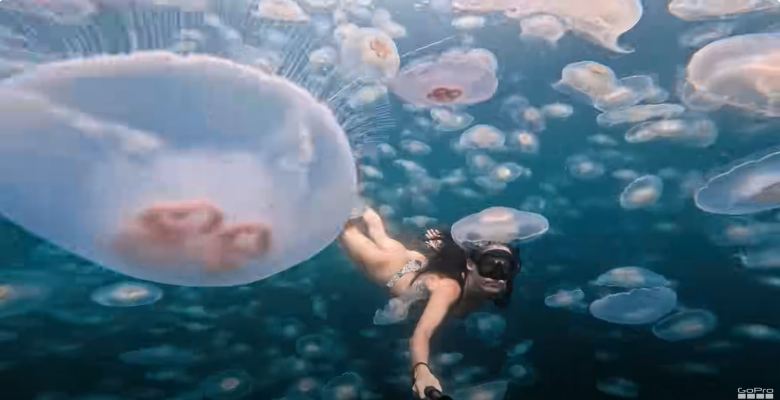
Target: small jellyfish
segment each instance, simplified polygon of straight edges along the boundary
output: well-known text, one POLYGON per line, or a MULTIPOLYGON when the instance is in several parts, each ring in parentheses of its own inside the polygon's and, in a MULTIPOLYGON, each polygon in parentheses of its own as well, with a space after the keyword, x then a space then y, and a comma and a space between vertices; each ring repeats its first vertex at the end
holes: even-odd
POLYGON ((454 352, 452 353, 441 353, 435 356, 435 364, 444 367, 450 367, 460 362, 464 357, 463 353, 454 352))
POLYGON ((395 43, 391 37, 381 30, 370 28, 362 28, 352 25, 348 25, 340 31, 341 35, 339 39, 340 47, 340 68, 346 77, 367 81, 390 79, 396 76, 400 67, 400 57, 395 43))
POLYGON ((692 109, 708 111, 727 105, 740 109, 747 113, 768 117, 780 117, 780 71, 777 67, 780 62, 780 32, 732 36, 709 44, 696 52, 691 58, 686 69, 686 81, 682 97, 684 103, 692 109))
POLYGON ((328 381, 322 388, 320 392, 320 398, 323 400, 360 400, 362 388, 364 384, 362 378, 356 372, 348 372, 328 381))
POLYGON ((776 342, 780 342, 780 330, 763 324, 739 324, 732 329, 732 331, 735 335, 755 340, 776 342))
POLYGON ((332 112, 309 93, 284 78, 220 58, 203 55, 182 56, 162 50, 53 62, 2 82, 0 130, 7 133, 0 146, 0 174, 5 194, 0 202, 2 214, 34 234, 95 263, 132 277, 155 282, 192 286, 227 286, 257 281, 298 264, 325 248, 337 235, 350 213, 351 198, 357 186, 354 160, 348 139, 332 112), (24 176, 7 172, 31 165, 37 166, 24 176), (28 151, 43 142, 52 143, 48 150, 28 151), (297 222, 307 221, 305 231, 294 231, 297 222), (329 211, 309 220, 315 208, 329 211), (51 207, 51 198, 58 198, 57 207, 51 207), (102 190, 120 185, 122 190, 102 190), (229 99, 242 98, 240 104, 229 99))
POLYGON ((546 233, 549 228, 549 221, 542 215, 504 207, 491 207, 477 213, 466 216, 453 224, 451 230, 453 239, 463 248, 470 248, 477 247, 487 242, 494 242, 507 244, 530 241, 546 233))
POLYGON ((613 147, 619 144, 616 140, 609 136, 605 134, 595 134, 587 137, 588 142, 599 146, 608 147, 613 147))
POLYGON ((402 25, 393 20, 391 13, 385 9, 380 8, 375 10, 372 19, 372 25, 388 34, 391 38, 395 39, 404 37, 408 34, 406 28, 402 25))
POLYGON ((16 315, 23 314, 41 307, 46 303, 51 294, 52 279, 44 274, 29 272, 8 270, 0 272, 0 318, 16 315))
POLYGON ((660 140, 668 141, 686 146, 702 148, 711 146, 717 140, 718 134, 717 125, 711 120, 704 118, 697 119, 665 119, 657 121, 651 121, 642 123, 633 127, 627 131, 624 137, 627 143, 642 143, 660 140))
POLYGON ((524 354, 528 353, 533 345, 533 340, 527 339, 515 345, 507 351, 507 357, 512 358, 524 355, 524 354))
POLYGON ((611 127, 623 124, 633 124, 655 119, 666 119, 678 117, 685 112, 685 108, 677 104, 652 104, 650 105, 639 105, 606 112, 597 116, 597 123, 603 127, 611 127))
POLYGON ((627 185, 622 192, 619 198, 620 204, 623 209, 630 210, 645 208, 655 205, 662 195, 663 191, 663 183, 662 179, 654 175, 645 175, 636 179, 627 185))
POLYGON ((163 292, 160 288, 154 285, 146 283, 126 281, 104 286, 94 291, 91 295, 92 300, 101 305, 109 307, 132 307, 153 304, 162 298, 163 292))
POLYGON ((446 132, 458 131, 466 128, 474 121, 474 117, 467 113, 463 112, 452 111, 446 108, 432 108, 430 112, 431 117, 435 123, 434 127, 437 131, 446 132))
POLYGON ((585 293, 579 288, 571 290, 559 290, 545 298, 544 302, 546 306, 553 308, 568 308, 580 303, 585 297, 585 293))
POLYGON ((338 57, 338 53, 336 49, 332 47, 327 46, 314 49, 309 55, 309 62, 311 66, 319 68, 324 68, 332 66, 336 64, 338 57))
POLYGON ((181 348, 171 345, 163 345, 159 346, 144 348, 119 354, 119 359, 123 362, 129 364, 151 366, 178 365, 188 365, 200 359, 199 355, 190 350, 181 348))
POLYGON ((484 16, 474 15, 465 15, 453 19, 451 24, 454 28, 459 31, 466 32, 472 31, 480 29, 484 27, 486 23, 486 19, 484 16))
POLYGON ((633 106, 645 100, 660 96, 658 87, 653 79, 648 76, 631 76, 618 80, 613 70, 602 64, 591 61, 582 61, 569 64, 563 68, 560 80, 552 86, 556 90, 592 105, 599 110, 604 111, 613 110, 633 106))
POLYGON ((427 144, 423 142, 416 140, 402 140, 400 143, 400 148, 405 152, 413 156, 424 156, 430 154, 432 151, 431 147, 427 144))
POLYGON ((446 51, 436 58, 426 58, 412 63, 401 70, 397 77, 390 82, 390 89, 399 97, 409 103, 418 107, 427 107, 469 105, 483 102, 492 98, 498 88, 498 80, 496 75, 497 61, 492 53, 484 49, 472 49, 467 51, 459 50, 446 51))
POLYGON ((245 370, 227 370, 212 375, 206 378, 200 386, 200 391, 206 399, 223 400, 229 400, 245 398, 249 396, 253 390, 253 379, 245 370))
POLYGON ((507 183, 514 181, 521 177, 531 177, 531 171, 527 168, 511 162, 508 162, 497 165, 491 172, 491 178, 497 181, 507 183))
POLYGON ((574 112, 574 108, 570 105, 565 103, 552 103, 543 106, 542 111, 546 117, 550 118, 561 119, 566 119, 572 116, 574 112))
POLYGON ((596 161, 585 155, 574 155, 566 159, 566 169, 572 177, 582 180, 588 180, 595 179, 602 176, 605 171, 604 165, 597 161, 596 161))
POLYGON ((626 292, 608 295, 591 303, 589 308, 591 313, 594 317, 611 323, 625 325, 635 325, 648 324, 656 321, 671 312, 677 306, 677 296, 674 291, 666 287, 632 289, 626 292))
POLYGON ((780 9, 780 4, 775 0, 730 0, 726 1, 720 0, 671 0, 668 5, 668 9, 671 14, 681 19, 688 21, 695 21, 711 19, 716 19, 737 16, 743 14, 776 9, 780 9))
POLYGON ((337 358, 341 356, 341 348, 335 337, 329 333, 323 333, 321 334, 311 334, 300 337, 296 342, 295 346, 297 354, 307 360, 324 360, 337 358))
POLYGON ((473 149, 488 150, 497 150, 503 148, 506 141, 506 135, 498 129, 489 125, 476 125, 463 133, 460 137, 459 142, 459 146, 464 149, 475 150, 473 149))
POLYGON ((452 397, 456 399, 473 400, 501 400, 505 398, 508 387, 508 381, 504 380, 498 380, 481 384, 477 386, 467 388, 458 390, 453 393, 452 397))
POLYGON ((498 180, 491 176, 480 176, 475 178, 474 178, 473 182, 478 186, 486 190, 491 194, 497 194, 503 191, 507 188, 507 183, 502 181, 498 180))
POLYGON ((667 286, 671 283, 663 276, 647 269, 639 267, 629 266, 614 268, 598 276, 594 283, 595 285, 602 286, 629 288, 647 288, 663 286, 667 286))
POLYGON ((708 182, 695 193, 694 199, 698 208, 706 212, 715 214, 738 215, 750 214, 773 209, 780 207, 780 156, 780 152, 775 152, 761 157, 753 156, 747 161, 738 164, 725 172, 712 177, 708 182))
POLYGON ((541 110, 535 107, 528 107, 522 111, 522 118, 524 125, 528 129, 532 131, 539 132, 544 131, 546 127, 546 123, 544 115, 541 110))
POLYGON ((417 216, 405 217, 402 219, 402 223, 406 225, 414 226, 418 228, 423 228, 430 227, 438 223, 438 219, 426 216, 418 215, 417 216))
POLYGON ((606 394, 613 396, 627 398, 633 398, 638 397, 639 389, 638 385, 633 381, 620 377, 611 377, 606 379, 598 381, 596 386, 598 390, 606 394))
POLYGON ((619 53, 631 53, 631 49, 621 46, 618 42, 619 37, 634 27, 642 17, 643 9, 641 1, 637 0, 600 0, 585 2, 573 0, 550 1, 502 2, 502 8, 508 18, 522 20, 539 15, 547 15, 558 20, 557 25, 548 19, 543 24, 539 21, 534 23, 544 25, 536 29, 547 31, 549 36, 560 34, 560 30, 570 30, 581 37, 607 49, 619 53))
POLYGON ((356 110, 369 106, 374 105, 383 100, 386 99, 387 93, 387 88, 383 85, 365 85, 356 90, 353 94, 351 94, 347 100, 347 104, 351 109, 356 110))
POLYGON ((311 19, 302 8, 298 4, 295 0, 260 0, 254 14, 258 17, 270 20, 282 22, 289 22, 300 23, 307 22, 311 19))
POLYGON ((471 336, 476 338, 490 346, 498 345, 502 338, 506 329, 506 320, 500 315, 483 312, 477 312, 469 315, 465 321, 467 333, 471 336))
POLYGON ((652 329, 654 335, 659 338, 668 341, 678 341, 699 338, 714 330, 717 324, 717 317, 712 313, 706 310, 685 310, 666 317, 655 323, 652 329))
POLYGON ((519 149, 521 153, 532 154, 538 154, 540 147, 540 141, 537 135, 527 131, 517 131, 519 132, 514 132, 509 135, 509 141, 510 145, 519 149))
POLYGON ((567 32, 568 28, 563 21, 554 15, 546 14, 536 14, 520 19, 521 38, 535 40, 543 40, 554 46, 567 32))

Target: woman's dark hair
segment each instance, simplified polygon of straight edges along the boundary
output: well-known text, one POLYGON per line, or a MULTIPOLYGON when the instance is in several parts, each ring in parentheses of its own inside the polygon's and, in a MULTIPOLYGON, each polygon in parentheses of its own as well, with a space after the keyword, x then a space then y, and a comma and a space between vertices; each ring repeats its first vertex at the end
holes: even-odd
MULTIPOLYGON (((426 265, 413 279, 417 279, 422 273, 429 272, 435 273, 454 280, 461 286, 461 298, 463 295, 465 284, 465 275, 467 272, 467 261, 470 255, 458 245, 453 239, 449 231, 442 231, 441 239, 442 243, 441 247, 437 250, 431 250, 427 252, 428 261, 426 265)), ((508 279, 506 285, 506 290, 500 298, 494 300, 494 304, 501 308, 507 307, 510 301, 513 288, 513 279, 508 279)), ((518 267, 520 262, 518 253, 515 248, 511 248, 513 258, 518 262, 518 267)))

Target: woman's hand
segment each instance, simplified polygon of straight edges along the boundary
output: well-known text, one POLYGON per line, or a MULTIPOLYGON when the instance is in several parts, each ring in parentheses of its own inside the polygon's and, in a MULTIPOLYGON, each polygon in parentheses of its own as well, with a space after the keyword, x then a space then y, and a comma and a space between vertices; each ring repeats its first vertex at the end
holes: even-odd
POLYGON ((413 390, 418 399, 426 399, 425 390, 428 387, 433 387, 440 391, 443 391, 439 381, 425 365, 421 365, 414 371, 414 383, 413 390))

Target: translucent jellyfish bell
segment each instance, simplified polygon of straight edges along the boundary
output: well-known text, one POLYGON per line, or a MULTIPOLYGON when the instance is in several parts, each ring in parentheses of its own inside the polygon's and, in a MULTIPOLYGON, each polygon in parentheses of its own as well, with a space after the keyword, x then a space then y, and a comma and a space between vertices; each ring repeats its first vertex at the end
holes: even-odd
POLYGON ((361 399, 361 392, 363 385, 363 379, 356 372, 347 372, 327 382, 323 387, 320 394, 322 400, 357 400, 361 399))
POLYGON ((650 105, 639 105, 610 111, 597 115, 597 123, 603 127, 610 127, 623 124, 630 124, 642 122, 653 119, 659 119, 673 118, 681 115, 686 111, 683 106, 676 104, 652 104, 650 105))
POLYGON ((508 387, 508 381, 504 380, 494 381, 481 384, 477 386, 467 388, 458 390, 453 393, 452 397, 456 399, 473 400, 501 400, 505 398, 508 387))
POLYGON ((331 243, 350 214, 351 199, 356 190, 355 166, 347 138, 329 109, 289 81, 221 59, 204 56, 180 56, 160 51, 50 63, 0 84, 0 130, 4 139, 0 143, 0 209, 9 219, 48 241, 108 268, 143 280, 191 286, 228 286, 256 281, 298 264, 331 243))
POLYGON ((668 6, 669 12, 673 15, 683 20, 692 21, 730 17, 748 13, 771 10, 776 9, 780 9, 780 4, 775 0, 730 0, 726 1, 720 0, 671 0, 668 6))
MULTIPOLYGON (((513 0, 503 2, 503 9, 509 18, 521 20, 543 14, 556 17, 561 22, 565 22, 565 28, 571 30, 583 38, 612 51, 620 53, 630 53, 631 49, 621 46, 618 42, 620 36, 634 27, 639 21, 644 13, 641 1, 637 0, 595 0, 584 2, 577 0, 559 0, 555 1, 533 0, 513 0)), ((548 19, 546 31, 555 32, 561 29, 551 27, 548 19)))
POLYGON ((430 112, 431 117, 435 123, 434 127, 437 131, 446 132, 457 131, 465 128, 471 124, 474 120, 474 117, 467 113, 463 112, 456 112, 442 107, 437 108, 432 108, 430 112))
POLYGON ((521 37, 525 39, 540 39, 554 45, 565 35, 568 29, 562 20, 553 15, 545 14, 536 14, 524 18, 520 20, 521 37))
POLYGON ((45 275, 29 272, 8 270, 0 272, 0 318, 22 314, 34 310, 43 306, 51 293, 51 279, 45 275))
POLYGON ((227 370, 208 376, 200 387, 200 391, 205 398, 218 400, 237 399, 243 398, 252 393, 254 384, 251 376, 245 370, 227 370))
POLYGON ((505 244, 526 242, 536 238, 547 232, 549 228, 549 222, 545 217, 539 214, 503 207, 490 207, 478 213, 467 216, 454 223, 451 230, 454 241, 463 248, 467 249, 479 247, 489 242, 503 243, 505 244))
POLYGON ((391 37, 381 30, 373 28, 362 28, 352 25, 346 25, 337 30, 340 44, 340 68, 345 77, 367 81, 390 79, 396 76, 400 67, 400 57, 395 43, 391 37))
POLYGON ((485 150, 497 150, 503 148, 506 141, 506 137, 504 133, 498 129, 490 125, 476 125, 466 131, 460 136, 459 145, 462 149, 474 150, 478 149, 485 150))
POLYGON ((671 283, 661 275, 647 269, 639 267, 629 266, 614 268, 600 275, 593 283, 600 286, 605 286, 627 288, 637 288, 650 287, 667 286, 671 283))
POLYGON ((711 178, 708 182, 695 193, 694 199, 698 208, 704 211, 715 214, 738 215, 751 214, 780 207, 780 152, 775 152, 743 162, 728 170, 711 178))
POLYGON ((672 290, 665 287, 656 287, 652 288, 645 288, 633 289, 627 292, 608 295, 591 303, 589 308, 592 315, 597 318, 611 323, 627 325, 636 325, 652 323, 671 312, 677 306, 677 294, 672 290))
POLYGON ((686 85, 683 92, 683 102, 693 109, 709 110, 724 105, 729 105, 750 113, 768 117, 780 117, 780 56, 780 32, 751 34, 730 37, 713 42, 696 52, 692 57, 686 69, 686 85))
POLYGON ((699 338, 714 330, 717 324, 717 317, 712 313, 706 310, 685 310, 669 316, 657 322, 652 329, 654 335, 659 338, 668 341, 678 341, 699 338))
POLYGON ((481 49, 453 50, 446 52, 435 58, 428 58, 417 61, 402 69, 398 76, 390 82, 390 88, 395 94, 408 103, 420 107, 427 107, 469 105, 483 102, 492 98, 498 88, 498 80, 496 75, 497 63, 495 56, 487 50, 481 49))
POLYGON ((544 302, 546 306, 553 308, 565 308, 572 307, 580 303, 585 297, 585 293, 579 288, 571 290, 559 290, 545 298, 544 302))
POLYGON ((153 285, 140 282, 127 282, 122 282, 102 287, 94 291, 91 296, 92 300, 99 304, 110 307, 132 307, 153 304, 163 297, 163 291, 158 287, 153 285))
POLYGON ((293 22, 300 23, 307 22, 311 19, 302 8, 293 0, 260 0, 255 11, 255 15, 261 18, 282 22, 293 22))
POLYGON ((718 132, 717 125, 712 121, 706 118, 678 119, 680 118, 644 122, 629 129, 624 136, 627 143, 643 143, 655 141, 667 141, 690 147, 696 147, 701 148, 708 147, 715 143, 718 137, 718 132))
POLYGON ((619 198, 621 207, 628 210, 631 210, 650 207, 656 203, 662 195, 663 191, 663 183, 662 179, 654 175, 646 175, 638 178, 625 187, 619 198))

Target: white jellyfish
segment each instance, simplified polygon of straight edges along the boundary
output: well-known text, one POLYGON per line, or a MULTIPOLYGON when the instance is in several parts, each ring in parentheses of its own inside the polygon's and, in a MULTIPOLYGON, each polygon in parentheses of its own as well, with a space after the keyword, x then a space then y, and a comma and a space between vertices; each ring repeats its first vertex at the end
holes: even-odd
POLYGON ((522 21, 540 15, 547 15, 556 17, 558 26, 550 18, 545 18, 545 22, 538 20, 534 22, 537 31, 542 29, 549 38, 561 34, 560 31, 566 29, 592 42, 609 50, 620 53, 630 53, 631 49, 621 46, 618 42, 619 37, 634 27, 642 17, 643 9, 641 1, 637 0, 597 0, 586 2, 571 0, 544 1, 539 0, 524 0, 520 1, 505 1, 502 8, 508 17, 522 21))
POLYGON ((780 330, 763 324, 750 323, 748 324, 740 324, 734 327, 732 331, 735 335, 755 340, 776 342, 780 342, 780 330))
POLYGON ((614 268, 600 275, 593 283, 600 286, 628 288, 645 288, 663 286, 667 286, 671 283, 665 277, 652 271, 639 267, 629 266, 614 268))
POLYGON ((466 131, 460 136, 459 143, 460 148, 472 150, 497 150, 504 147, 506 140, 506 135, 498 129, 490 125, 475 125, 466 131))
POLYGON ((311 19, 295 0, 260 0, 255 11, 255 15, 258 17, 275 21, 284 22, 291 22, 300 23, 307 22, 311 19))
POLYGON ((692 56, 686 69, 686 82, 683 92, 683 102, 691 108, 699 110, 711 110, 727 105, 740 109, 748 113, 769 117, 780 117, 780 67, 780 33, 772 33, 750 34, 730 37, 713 42, 699 50, 692 56))
POLYGON ((252 393, 254 384, 251 376, 245 370, 226 370, 207 377, 200 386, 201 395, 208 399, 237 399, 245 397, 252 393))
POLYGON ((445 52, 437 57, 419 60, 403 68, 396 78, 390 82, 390 89, 403 100, 418 107, 427 107, 469 105, 483 102, 492 98, 498 88, 498 80, 496 75, 497 63, 495 56, 486 49, 472 49, 470 50, 453 50, 445 52))
POLYGON ((625 325, 638 325, 652 323, 671 312, 677 306, 677 296, 674 291, 666 287, 632 289, 626 292, 608 295, 591 303, 589 308, 592 315, 597 318, 611 323, 625 325))
POLYGON ((552 308, 566 308, 573 307, 580 303, 585 297, 585 293, 579 288, 568 290, 561 289, 552 294, 547 296, 544 301, 545 305, 552 308))
POLYGON ((638 385, 634 382, 625 378, 619 377, 612 377, 598 381, 596 386, 598 390, 606 394, 613 396, 627 398, 634 398, 638 396, 639 389, 638 385))
POLYGON ((546 233, 549 228, 549 222, 543 215, 503 207, 491 207, 480 212, 466 216, 453 224, 451 229, 453 238, 462 248, 471 248, 478 247, 488 242, 507 243, 505 244, 530 241, 546 233))
POLYGON ((486 23, 486 19, 484 16, 476 15, 465 15, 452 19, 451 25, 456 29, 464 32, 477 30, 483 28, 486 23))
POLYGON ((654 324, 652 330, 654 335, 659 338, 668 341, 678 341, 699 338, 714 330, 717 324, 717 317, 709 311, 705 310, 685 310, 664 318, 654 324))
POLYGON ((437 131, 446 132, 458 131, 466 128, 474 121, 474 117, 467 113, 463 112, 452 111, 446 108, 440 107, 430 109, 430 114, 435 124, 434 127, 437 131))
POLYGON ((671 14, 683 20, 692 21, 730 17, 748 13, 780 9, 780 4, 775 0, 670 0, 668 7, 671 14))
POLYGON ((348 140, 332 112, 305 91, 286 80, 227 60, 198 55, 185 57, 165 52, 147 52, 52 63, 2 82, 0 101, 0 177, 3 195, 0 204, 1 213, 29 231, 98 264, 139 279, 190 286, 228 286, 260 280, 302 262, 331 243, 350 214, 351 199, 356 191, 355 167, 348 140), (14 175, 21 168, 27 173, 14 175))
POLYGON ((162 290, 158 286, 140 282, 128 282, 120 282, 99 288, 92 293, 91 299, 101 305, 111 307, 132 307, 153 304, 162 298, 163 294, 162 290))
POLYGON ((573 107, 569 104, 563 103, 557 102, 559 103, 551 103, 543 106, 542 111, 546 117, 550 118, 561 119, 566 119, 573 115, 574 111, 573 107))
POLYGON ((329 67, 335 65, 337 61, 338 57, 338 53, 336 49, 330 46, 326 46, 315 49, 309 55, 309 63, 312 67, 323 68, 329 67))
POLYGON ((320 360, 335 359, 340 357, 342 352, 341 346, 334 335, 326 332, 327 333, 305 335, 299 338, 296 342, 295 346, 297 354, 305 359, 312 360, 320 360))
POLYGON ((751 214, 780 207, 780 152, 774 152, 764 156, 753 156, 747 161, 740 163, 724 172, 709 179, 707 183, 696 192, 694 198, 697 207, 704 211, 715 214, 738 215, 751 214))
POLYGON ((659 200, 663 192, 663 183, 662 179, 654 175, 644 175, 634 180, 625 187, 619 198, 621 207, 624 209, 631 210, 645 208, 652 206, 659 200))
POLYGON ((605 168, 603 164, 585 155, 574 155, 567 158, 566 163, 566 169, 572 177, 582 180, 589 180, 597 178, 603 175, 605 171, 605 168))
POLYGON ((509 142, 511 146, 516 147, 523 153, 530 154, 538 154, 540 147, 540 141, 537 135, 527 131, 517 131, 519 132, 514 132, 509 135, 509 142))
POLYGON ((346 78, 371 81, 390 79, 396 76, 400 67, 400 57, 395 43, 392 38, 383 31, 372 28, 362 28, 352 25, 346 25, 337 30, 340 47, 340 69, 346 78))
POLYGON ((474 337, 490 346, 497 345, 501 341, 506 329, 506 322, 505 318, 499 315, 485 312, 477 312, 469 315, 466 319, 465 323, 467 332, 470 336, 474 337))
POLYGON ((563 68, 560 80, 552 86, 556 90, 592 105, 599 110, 604 111, 623 108, 635 105, 645 100, 655 100, 659 95, 660 90, 653 79, 648 76, 639 75, 618 79, 613 70, 602 64, 591 61, 582 61, 569 64, 563 68))
POLYGON ((0 318, 22 314, 34 310, 43 306, 51 294, 52 279, 43 274, 21 271, 7 270, 0 272, 0 318))
POLYGON ((554 15, 546 14, 535 14, 522 18, 520 21, 521 37, 527 40, 530 39, 543 40, 550 44, 555 45, 567 32, 568 28, 562 20, 554 15))
POLYGON ((491 172, 491 178, 497 181, 507 183, 514 181, 522 177, 529 177, 532 175, 531 170, 527 168, 512 162, 505 162, 507 163, 502 163, 493 168, 491 172))
POLYGON ((430 154, 432 151, 431 147, 427 144, 418 140, 408 139, 400 141, 400 148, 405 152, 411 155, 416 156, 424 156, 430 154))
POLYGON ((711 120, 704 118, 696 119, 667 119, 656 121, 650 121, 642 123, 633 127, 627 131, 624 137, 627 143, 644 143, 654 141, 668 141, 674 143, 678 143, 685 146, 702 148, 711 146, 717 140, 718 132, 717 125, 711 120))
POLYGON ((347 100, 347 105, 354 110, 359 110, 365 107, 375 105, 387 98, 387 88, 383 85, 364 85, 351 94, 347 100))
POLYGON ((640 105, 614 110, 608 111, 597 116, 597 123, 603 127, 610 127, 623 124, 633 124, 655 119, 665 119, 677 117, 683 114, 686 110, 683 106, 676 104, 651 104, 649 105, 640 105))

